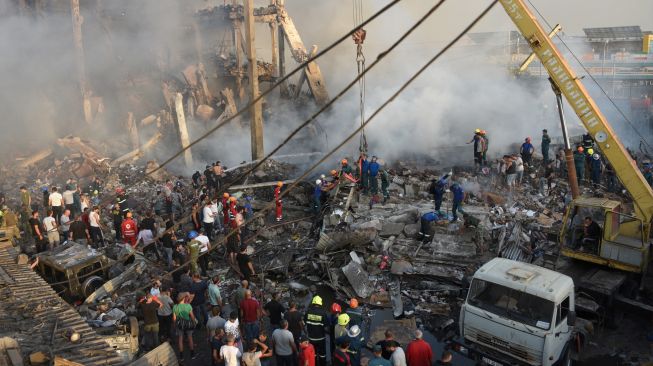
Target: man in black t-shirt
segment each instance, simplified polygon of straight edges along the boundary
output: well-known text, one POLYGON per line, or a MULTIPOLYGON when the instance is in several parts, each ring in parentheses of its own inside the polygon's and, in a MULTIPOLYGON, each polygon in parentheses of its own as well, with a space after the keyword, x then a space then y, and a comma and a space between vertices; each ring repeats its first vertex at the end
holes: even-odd
POLYGON ((386 330, 385 333, 385 339, 379 341, 375 344, 382 346, 382 357, 388 360, 391 358, 392 353, 393 352, 389 350, 389 347, 393 344, 397 345, 395 346, 400 348, 400 344, 394 339, 394 335, 393 334, 390 330, 386 330))
POLYGON ((47 238, 44 236, 46 232, 39 218, 39 212, 35 210, 36 211, 32 211, 32 216, 29 220, 29 224, 31 229, 32 235, 35 241, 36 248, 36 252, 39 253, 45 250, 47 241, 47 238))
POLYGON ((239 269, 242 275, 242 278, 248 281, 250 280, 251 276, 255 274, 255 270, 254 270, 252 261, 247 253, 247 245, 242 245, 240 249, 240 253, 237 254, 236 258, 237 264, 238 262, 239 269))
POLYGON ((162 245, 164 252, 169 271, 173 266, 173 256, 174 246, 176 239, 174 232, 172 228, 174 225, 172 221, 166 221, 166 230, 165 234, 161 238, 162 245))
POLYGON ((149 229, 155 236, 158 235, 156 228, 156 222, 151 211, 148 211, 145 218, 141 220, 140 227, 141 225, 141 230, 145 229, 149 229))
POLYGON ((279 303, 280 293, 276 292, 272 294, 272 299, 263 307, 267 315, 270 319, 271 327, 272 325, 272 330, 279 329, 280 327, 280 322, 282 319, 282 315, 285 311, 285 309, 281 303, 279 303))
POLYGON ((83 244, 87 244, 90 237, 86 224, 81 220, 81 216, 75 216, 73 223, 70 226, 70 235, 72 236, 72 240, 78 243, 83 244))
POLYGON ((205 324, 208 319, 208 314, 206 304, 206 293, 208 289, 208 285, 207 282, 201 279, 199 273, 194 273, 192 276, 192 281, 189 288, 189 292, 194 295, 190 305, 193 307, 193 312, 195 316, 198 320, 200 326, 205 324))

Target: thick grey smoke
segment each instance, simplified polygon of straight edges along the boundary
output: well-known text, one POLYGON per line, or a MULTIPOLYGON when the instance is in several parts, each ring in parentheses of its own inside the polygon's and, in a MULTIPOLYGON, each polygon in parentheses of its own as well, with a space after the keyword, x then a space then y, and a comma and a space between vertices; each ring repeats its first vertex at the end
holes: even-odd
MULTIPOLYGON (((524 138, 530 136, 538 149, 542 129, 547 128, 554 139, 561 135, 553 92, 545 78, 535 82, 526 82, 511 75, 502 63, 487 62, 507 57, 503 52, 507 42, 507 31, 479 46, 463 41, 437 62, 416 82, 389 106, 366 130, 371 152, 392 160, 402 156, 418 153, 433 156, 441 147, 462 146, 470 139, 475 128, 486 129, 490 138, 490 153, 495 155, 517 151, 524 138)), ((367 116, 450 39, 461 30, 487 5, 486 1, 448 2, 366 78, 367 88, 366 106, 367 116)), ((288 8, 307 16, 295 20, 307 43, 326 44, 353 25, 351 1, 340 1, 341 6, 322 3, 288 2, 288 8), (315 17, 328 18, 329 22, 316 29, 309 21, 315 17)), ((367 27, 367 39, 364 47, 368 64, 427 10, 436 1, 405 1, 367 27)), ((356 75, 355 46, 350 43, 338 47, 334 53, 326 55, 320 64, 327 77, 330 89, 336 91, 356 75)), ((358 125, 358 89, 354 87, 326 121, 332 141, 337 141, 358 125)), ((569 20, 564 29, 573 29, 578 35, 582 27, 619 25, 596 14, 581 18, 569 19, 570 7, 594 6, 596 2, 579 2, 572 5, 555 1, 557 5, 538 1, 544 15, 559 21, 569 20)), ((514 26, 498 4, 493 11, 472 32, 513 30, 514 26)), ((585 84, 606 114, 615 118, 615 110, 587 78, 585 84)), ((570 133, 576 136, 584 131, 572 110, 565 106, 570 133)), ((452 163, 460 161, 456 149, 434 158, 452 163)), ((382 6, 381 2, 364 1, 367 17, 382 6)), ((358 143, 356 139, 341 155, 357 155, 358 143)), ((649 3, 628 1, 625 8, 636 6, 651 7, 649 3)), ((588 50, 572 45, 575 53, 581 55, 588 50)), ((639 16, 643 27, 651 24, 650 20, 639 16)), ((579 75, 584 74, 578 65, 572 62, 579 75)), ((616 119, 616 125, 623 127, 622 117, 616 119)), ((464 160, 471 162, 471 148, 464 160)), ((623 134, 631 144, 631 134, 623 134)), ((616 128, 620 133, 629 128, 616 128)), ((631 12, 632 19, 639 17, 631 12)))
MULTIPOLYGON (((23 154, 51 144, 52 139, 70 134, 86 135, 108 141, 120 152, 130 148, 123 130, 127 112, 133 112, 137 120, 165 108, 160 86, 161 80, 181 80, 180 70, 197 60, 190 18, 195 9, 222 4, 220 0, 141 0, 82 1, 88 79, 95 94, 103 97, 106 111, 100 126, 84 127, 76 75, 68 1, 43 2, 46 6, 44 13, 18 16, 14 0, 0 0, 0 46, 4 52, 0 62, 0 76, 4 86, 0 91, 1 129, 0 140, 3 150, 23 154)), ((505 39, 500 39, 481 46, 463 42, 435 64, 366 129, 371 152, 389 160, 409 154, 432 154, 443 146, 465 146, 475 128, 487 129, 491 142, 491 153, 512 151, 528 135, 538 142, 541 128, 549 128, 555 138, 558 125, 554 98, 546 81, 529 85, 509 75, 502 66, 487 64, 487 59, 501 53, 505 39)), ((367 116, 406 79, 487 5, 487 1, 476 0, 467 2, 450 1, 367 77, 367 116)), ((639 24, 645 29, 653 28, 649 15, 653 10, 652 2, 637 0, 622 1, 619 14, 598 11, 587 13, 587 19, 574 17, 583 8, 612 6, 609 0, 566 2, 561 0, 535 1, 549 21, 561 22, 569 33, 580 34, 582 27, 639 24)), ((324 47, 353 26, 352 0, 311 1, 286 0, 286 5, 308 49, 314 44, 324 47)), ((294 140, 282 153, 303 152, 331 148, 358 125, 358 89, 354 88, 313 126, 313 130, 294 140)), ((364 48, 368 64, 436 1, 405 0, 368 27, 368 35, 364 48)), ((197 164, 192 170, 202 168, 205 162, 218 160, 233 165, 250 158, 249 128, 245 122, 242 128, 233 123, 193 149, 197 164)), ((298 110, 285 103, 278 103, 277 92, 266 100, 269 107, 265 120, 265 150, 271 150, 312 111, 310 107, 298 110)), ((318 61, 330 91, 333 96, 356 75, 354 42, 346 42, 318 61)), ((507 31, 515 28, 498 5, 473 31, 507 31)), ((257 58, 269 61, 269 32, 265 24, 257 24, 257 58)), ((169 157, 178 146, 178 141, 169 141, 154 154, 159 161, 169 157)), ((369 16, 386 2, 364 0, 364 15, 369 16)), ((204 123, 189 120, 191 137, 197 137, 205 131, 204 123)), ((332 159, 358 154, 357 139, 332 159)), ((205 46, 217 44, 224 34, 205 34, 205 46)), ((579 124, 572 112, 567 110, 570 124, 579 124)), ((146 141, 152 133, 144 128, 140 140, 146 141)), ((256 1, 256 6, 265 6, 269 1, 256 1)), ((442 161, 450 157, 446 155, 436 157, 442 161)))

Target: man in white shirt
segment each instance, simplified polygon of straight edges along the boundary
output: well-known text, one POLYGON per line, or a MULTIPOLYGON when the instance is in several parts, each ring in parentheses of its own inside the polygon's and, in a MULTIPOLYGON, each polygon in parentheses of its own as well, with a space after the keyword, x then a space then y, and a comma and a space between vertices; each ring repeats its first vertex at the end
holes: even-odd
POLYGON ((101 224, 99 212, 99 206, 94 206, 92 210, 89 214, 89 231, 92 243, 98 246, 103 245, 103 238, 102 231, 100 226, 101 224))
POLYGON ((226 341, 227 339, 227 344, 222 346, 220 349, 220 359, 224 362, 225 366, 240 366, 240 359, 242 354, 238 347, 234 346, 235 341, 235 337, 231 334, 227 334, 226 341))
POLYGON ((211 242, 213 239, 213 228, 215 220, 215 215, 212 210, 210 201, 207 201, 203 209, 203 226, 206 234, 211 242))
POLYGON ((48 204, 51 208, 56 221, 59 223, 59 219, 63 211, 63 199, 62 195, 58 192, 57 187, 52 187, 52 193, 49 194, 48 204))
POLYGON ((201 229, 199 235, 194 239, 199 242, 199 251, 200 255, 198 259, 198 263, 201 269, 203 275, 206 275, 206 271, 208 270, 208 256, 203 254, 207 252, 210 248, 210 242, 209 237, 205 234, 204 229, 201 229))
POLYGON ((59 235, 57 222, 53 216, 53 211, 48 209, 47 216, 43 220, 43 224, 46 231, 49 245, 49 250, 53 249, 58 245, 60 241, 60 237, 59 235))
POLYGON ((515 154, 514 164, 516 164, 516 172, 517 176, 516 178, 517 184, 521 185, 523 177, 524 171, 524 164, 523 160, 521 156, 515 154))
POLYGON ((65 190, 62 195, 63 199, 63 202, 65 206, 65 209, 70 210, 71 213, 74 212, 74 195, 75 191, 71 189, 71 185, 67 185, 65 190))
POLYGON ((404 350, 399 346, 397 342, 394 342, 389 345, 388 350, 392 352, 390 360, 392 365, 393 366, 407 366, 406 358, 404 350))

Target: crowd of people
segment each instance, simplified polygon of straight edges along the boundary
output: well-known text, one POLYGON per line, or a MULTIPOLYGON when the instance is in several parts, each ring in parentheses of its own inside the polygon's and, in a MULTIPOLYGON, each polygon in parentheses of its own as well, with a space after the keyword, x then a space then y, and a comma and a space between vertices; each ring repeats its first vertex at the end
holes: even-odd
MULTIPOLYGON (((552 140, 546 129, 542 130, 540 146, 542 159, 536 162, 533 157, 537 150, 530 137, 526 137, 521 145, 518 153, 505 154, 493 164, 487 162, 488 140, 487 131, 477 129, 470 143, 474 143, 473 153, 476 170, 485 174, 494 174, 503 178, 501 182, 510 191, 517 189, 523 184, 525 174, 536 173, 542 193, 551 190, 554 178, 568 178, 568 170, 564 149, 560 147, 551 157, 550 150, 552 140)), ((605 158, 589 133, 586 133, 575 147, 573 154, 574 167, 579 186, 586 186, 594 188, 602 187, 609 192, 616 193, 620 191, 620 186, 614 168, 605 158)), ((653 186, 653 164, 648 160, 638 162, 635 155, 629 150, 631 158, 635 160, 648 184, 653 186)))

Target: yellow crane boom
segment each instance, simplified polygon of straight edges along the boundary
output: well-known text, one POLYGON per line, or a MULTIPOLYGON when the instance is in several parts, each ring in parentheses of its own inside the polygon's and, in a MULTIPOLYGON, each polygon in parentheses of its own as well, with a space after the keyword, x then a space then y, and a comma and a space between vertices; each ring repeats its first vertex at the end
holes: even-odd
POLYGON ((594 138, 604 155, 614 168, 618 178, 633 198, 635 213, 647 227, 643 230, 648 234, 651 221, 653 217, 653 191, 610 126, 606 118, 601 112, 579 79, 570 67, 556 46, 527 7, 523 0, 499 0, 507 13, 548 72, 588 131, 594 138))

